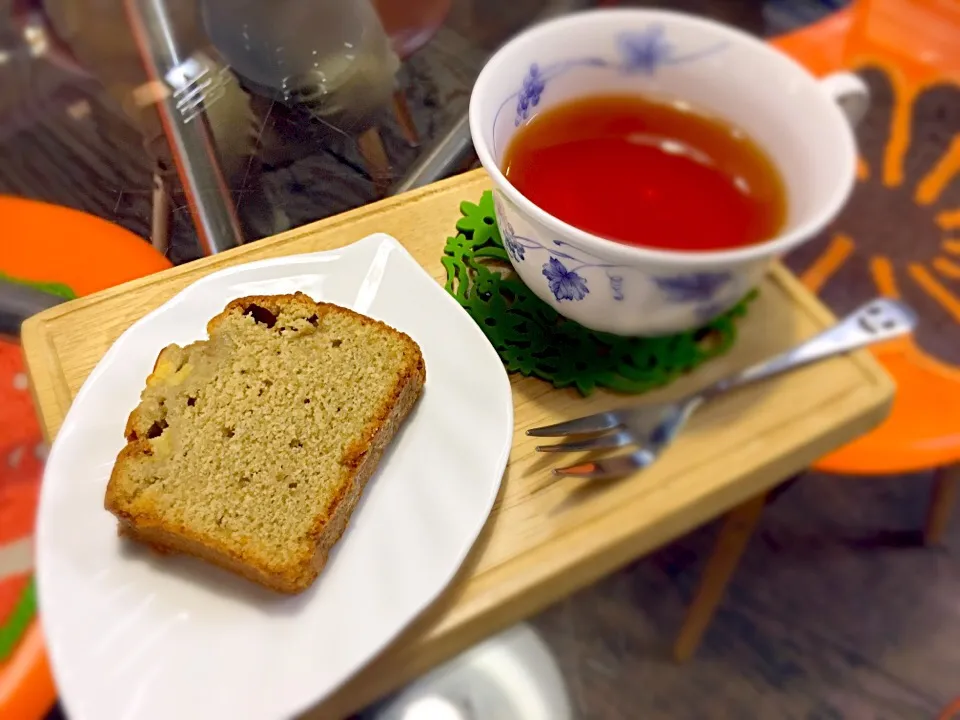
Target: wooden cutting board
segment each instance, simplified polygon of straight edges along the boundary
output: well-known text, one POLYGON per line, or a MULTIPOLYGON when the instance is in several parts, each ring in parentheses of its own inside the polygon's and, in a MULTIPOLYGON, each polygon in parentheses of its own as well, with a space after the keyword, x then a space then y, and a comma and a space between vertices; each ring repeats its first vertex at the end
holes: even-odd
MULTIPOLYGON (((383 654, 308 716, 337 718, 352 712, 492 633, 527 616, 777 484, 826 453, 878 424, 888 412, 895 387, 868 352, 860 352, 827 361, 714 401, 700 410, 672 449, 653 467, 621 482, 593 483, 552 479, 548 470, 557 458, 536 454, 526 429, 625 403, 626 399, 602 391, 584 400, 575 390, 556 390, 541 380, 512 376, 516 436, 499 499, 477 544, 450 589, 383 654)), ((378 231, 397 237, 439 283, 445 278, 440 261, 445 238, 453 231, 461 200, 477 201, 490 182, 483 171, 476 171, 306 226, 287 233, 167 271, 54 308, 26 321, 21 335, 35 397, 47 436, 53 438, 83 381, 118 336, 134 322, 197 279, 225 267, 263 258, 336 248, 378 231)), ((646 396, 653 399, 681 394, 784 349, 828 326, 835 318, 783 268, 777 265, 765 280, 732 351, 665 390, 646 396)))

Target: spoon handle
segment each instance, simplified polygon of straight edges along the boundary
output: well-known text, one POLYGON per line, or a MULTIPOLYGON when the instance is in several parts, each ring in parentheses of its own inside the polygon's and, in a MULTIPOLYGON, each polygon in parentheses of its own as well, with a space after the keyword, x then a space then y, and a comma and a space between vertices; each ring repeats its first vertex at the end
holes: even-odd
POLYGON ((752 366, 707 388, 702 395, 708 398, 734 388, 774 376, 815 361, 911 332, 917 324, 917 314, 903 302, 880 297, 865 304, 830 328, 782 354, 752 366))

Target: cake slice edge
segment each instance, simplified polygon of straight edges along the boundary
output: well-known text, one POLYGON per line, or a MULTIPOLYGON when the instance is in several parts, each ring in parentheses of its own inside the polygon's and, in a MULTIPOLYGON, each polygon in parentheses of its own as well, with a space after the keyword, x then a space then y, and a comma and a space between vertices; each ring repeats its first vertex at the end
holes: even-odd
MULTIPOLYGON (((140 455, 153 453, 148 439, 139 436, 135 428, 144 424, 138 417, 140 404, 131 412, 125 431, 129 443, 120 451, 108 483, 104 504, 105 508, 119 519, 119 533, 163 552, 178 552, 198 557, 274 590, 285 593, 298 593, 308 588, 325 565, 330 551, 342 535, 368 481, 375 471, 384 452, 414 407, 426 380, 425 364, 419 346, 410 337, 386 324, 345 308, 327 303, 318 303, 302 293, 291 295, 242 297, 230 302, 223 311, 207 323, 208 334, 212 334, 218 322, 232 312, 247 312, 252 305, 275 312, 282 303, 308 304, 319 311, 348 313, 361 323, 376 325, 382 330, 400 337, 407 347, 396 384, 377 412, 346 451, 342 463, 349 470, 324 512, 318 514, 308 535, 310 552, 300 553, 295 560, 279 568, 269 568, 213 537, 184 526, 172 526, 158 517, 126 511, 120 491, 128 463, 136 462, 140 455)), ((161 351, 147 382, 158 374, 162 362, 172 354, 188 351, 189 347, 168 346, 161 351)))

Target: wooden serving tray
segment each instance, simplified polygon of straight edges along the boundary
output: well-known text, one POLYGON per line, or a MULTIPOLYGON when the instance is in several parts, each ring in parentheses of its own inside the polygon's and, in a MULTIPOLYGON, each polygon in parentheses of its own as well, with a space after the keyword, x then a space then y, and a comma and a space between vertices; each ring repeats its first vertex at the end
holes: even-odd
MULTIPOLYGON (((512 376, 515 414, 514 445, 500 495, 480 539, 449 590, 384 653, 308 716, 338 718, 354 711, 484 637, 531 614, 768 489, 880 422, 888 412, 895 386, 867 351, 846 357, 830 360, 718 399, 697 413, 674 447, 655 466, 624 481, 588 484, 573 480, 554 480, 548 470, 558 458, 536 454, 526 429, 622 404, 630 400, 601 391, 584 400, 575 390, 557 391, 541 380, 512 376)), ((138 280, 46 311, 24 323, 22 338, 35 397, 48 438, 53 438, 81 384, 112 343, 132 323, 199 278, 221 268, 263 258, 336 248, 378 231, 394 235, 440 283, 445 277, 440 260, 445 239, 454 229, 461 200, 477 201, 491 183, 483 171, 475 171, 268 239, 138 280)), ((740 340, 730 353, 648 399, 678 395, 780 351, 834 322, 831 314, 782 267, 775 266, 742 324, 740 340)))

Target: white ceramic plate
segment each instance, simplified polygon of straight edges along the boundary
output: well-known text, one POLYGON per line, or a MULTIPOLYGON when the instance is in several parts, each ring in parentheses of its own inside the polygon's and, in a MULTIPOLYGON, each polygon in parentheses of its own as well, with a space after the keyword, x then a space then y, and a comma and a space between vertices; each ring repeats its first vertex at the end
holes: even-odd
POLYGON ((226 718, 276 718, 293 714, 319 701, 367 663, 440 594, 455 574, 483 526, 497 494, 510 449, 513 427, 511 392, 504 366, 477 326, 394 239, 381 233, 335 251, 268 260, 228 269, 202 279, 132 326, 110 349, 82 387, 51 450, 42 489, 37 535, 40 610, 57 684, 71 720, 226 718), (114 459, 124 443, 123 427, 160 349, 171 342, 183 344, 205 337, 205 322, 236 296, 297 291, 365 313, 409 334, 422 346, 428 381, 420 401, 371 480, 345 534, 315 585, 301 596, 283 597, 192 558, 156 555, 117 537, 115 519, 103 509, 103 495, 114 459))

